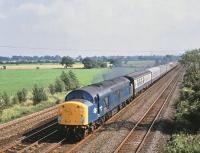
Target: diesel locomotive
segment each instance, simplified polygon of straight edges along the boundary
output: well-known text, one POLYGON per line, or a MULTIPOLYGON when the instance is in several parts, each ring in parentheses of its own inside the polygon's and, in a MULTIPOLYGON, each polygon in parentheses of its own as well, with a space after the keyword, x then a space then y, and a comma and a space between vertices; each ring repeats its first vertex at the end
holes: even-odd
POLYGON ((137 95, 156 81, 168 72, 177 66, 176 62, 158 66, 150 68, 142 72, 132 73, 125 76, 120 77, 94 84, 75 90, 71 91, 66 97, 64 103, 60 104, 59 108, 58 121, 60 128, 63 132, 67 134, 72 133, 78 135, 79 137, 83 137, 100 125, 134 99, 137 95))

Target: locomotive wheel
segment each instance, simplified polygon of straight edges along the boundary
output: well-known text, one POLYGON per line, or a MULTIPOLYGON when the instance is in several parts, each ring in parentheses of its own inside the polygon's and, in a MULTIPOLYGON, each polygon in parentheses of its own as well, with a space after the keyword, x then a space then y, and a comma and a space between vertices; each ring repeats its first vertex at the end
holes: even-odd
POLYGON ((105 121, 105 119, 104 115, 101 119, 101 123, 102 125, 105 121))
POLYGON ((78 141, 82 140, 85 136, 85 129, 77 128, 75 131, 74 135, 77 141, 78 141))
POLYGON ((89 132, 88 128, 87 130, 86 128, 84 132, 84 137, 88 136, 89 132))

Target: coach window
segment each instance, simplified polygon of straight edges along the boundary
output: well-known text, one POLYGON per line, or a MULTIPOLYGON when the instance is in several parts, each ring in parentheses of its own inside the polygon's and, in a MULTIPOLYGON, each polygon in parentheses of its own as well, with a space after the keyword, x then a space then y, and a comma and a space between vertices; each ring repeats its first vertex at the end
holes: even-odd
POLYGON ((108 97, 105 97, 104 100, 104 104, 106 108, 109 108, 109 101, 108 97))

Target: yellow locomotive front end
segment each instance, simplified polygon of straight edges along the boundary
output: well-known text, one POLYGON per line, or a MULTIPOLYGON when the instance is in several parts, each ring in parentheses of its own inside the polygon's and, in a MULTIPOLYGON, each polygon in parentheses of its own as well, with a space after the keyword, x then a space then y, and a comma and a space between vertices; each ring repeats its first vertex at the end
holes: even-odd
POLYGON ((69 101, 64 103, 59 106, 58 122, 60 125, 69 126, 83 126, 88 125, 88 109, 87 105, 79 101, 69 101))
POLYGON ((96 104, 92 103, 93 101, 93 97, 83 90, 74 90, 67 95, 65 99, 65 102, 61 104, 60 105, 58 109, 59 110, 58 115, 58 127, 60 132, 68 137, 82 138, 89 133, 91 129, 90 127, 97 119, 98 118, 97 113, 97 108, 96 104))

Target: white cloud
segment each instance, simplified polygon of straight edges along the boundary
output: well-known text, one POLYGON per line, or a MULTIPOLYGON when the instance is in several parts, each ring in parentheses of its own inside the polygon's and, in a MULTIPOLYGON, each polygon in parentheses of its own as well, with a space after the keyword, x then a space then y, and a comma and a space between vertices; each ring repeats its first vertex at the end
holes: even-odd
POLYGON ((0 13, 0 19, 5 19, 6 17, 4 14, 0 13))
MULTIPOLYGON (((10 41, 14 44, 55 48, 68 48, 74 50, 93 50, 93 52, 79 52, 83 54, 126 54, 124 55, 137 54, 139 49, 140 51, 149 50, 169 50, 195 48, 199 47, 200 36, 200 32, 199 28, 200 24, 200 1, 198 0, 169 0, 165 1, 157 0, 55 0, 49 0, 48 2, 40 0, 31 0, 28 2, 18 2, 15 7, 15 11, 11 12, 10 11, 12 18, 18 22, 9 22, 16 24, 11 28, 11 24, 3 28, 2 31, 7 31, 8 35, 0 39, 5 42, 5 39, 10 41), (22 37, 14 37, 19 35, 22 37)), ((163 51, 162 54, 169 53, 163 51)))
POLYGON ((35 13, 39 15, 44 15, 48 14, 49 11, 47 7, 44 5, 40 3, 41 4, 37 4, 29 2, 30 3, 24 3, 19 6, 19 9, 23 11, 27 11, 35 13))

